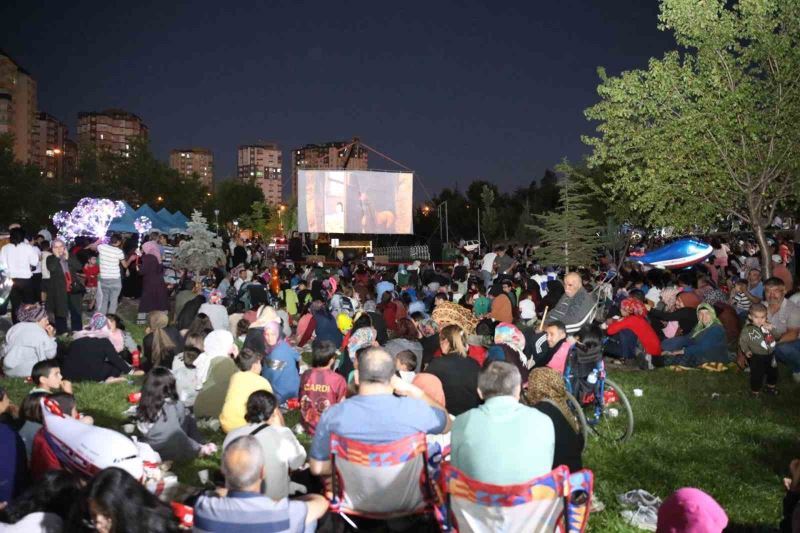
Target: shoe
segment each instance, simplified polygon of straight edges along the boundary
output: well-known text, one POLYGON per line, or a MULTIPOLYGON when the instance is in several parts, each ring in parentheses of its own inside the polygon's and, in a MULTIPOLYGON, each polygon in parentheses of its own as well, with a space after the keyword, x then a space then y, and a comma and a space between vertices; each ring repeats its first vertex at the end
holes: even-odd
POLYGON ((792 374, 792 378, 795 383, 800 383, 800 372, 795 372, 792 374))
POLYGON ((622 510, 621 515, 628 524, 641 529, 655 532, 657 528, 658 517, 656 508, 647 506, 640 506, 635 510, 622 510))
POLYGON ((592 496, 590 507, 590 513, 596 513, 604 511, 606 506, 598 497, 592 496))
POLYGON ((636 489, 617 496, 618 501, 622 506, 636 507, 645 506, 657 508, 662 503, 661 499, 642 489, 636 489))

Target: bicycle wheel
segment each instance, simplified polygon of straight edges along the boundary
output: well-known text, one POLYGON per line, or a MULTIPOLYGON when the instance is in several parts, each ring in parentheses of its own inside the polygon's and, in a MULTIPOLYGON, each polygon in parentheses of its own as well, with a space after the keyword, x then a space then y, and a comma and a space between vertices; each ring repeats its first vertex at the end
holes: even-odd
POLYGON ((607 377, 604 382, 604 392, 603 397, 583 406, 585 417, 589 426, 598 437, 608 441, 621 443, 626 441, 633 434, 634 426, 634 419, 632 410, 629 402, 621 387, 607 377))
POLYGON ((578 401, 571 393, 567 392, 567 403, 579 426, 583 439, 583 449, 585 449, 588 443, 589 427, 583 409, 578 401))

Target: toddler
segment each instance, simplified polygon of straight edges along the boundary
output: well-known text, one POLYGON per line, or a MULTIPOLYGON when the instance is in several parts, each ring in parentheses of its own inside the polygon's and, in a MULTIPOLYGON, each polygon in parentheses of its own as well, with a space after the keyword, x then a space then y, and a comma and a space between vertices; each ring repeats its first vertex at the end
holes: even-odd
POLYGON ((766 375, 766 387, 763 392, 772 395, 778 394, 776 387, 778 376, 778 371, 774 353, 776 343, 773 333, 773 326, 767 322, 767 309, 764 305, 759 303, 751 306, 747 323, 742 330, 739 339, 739 347, 748 359, 750 368, 750 384, 752 396, 757 396, 761 393, 763 382, 766 375))

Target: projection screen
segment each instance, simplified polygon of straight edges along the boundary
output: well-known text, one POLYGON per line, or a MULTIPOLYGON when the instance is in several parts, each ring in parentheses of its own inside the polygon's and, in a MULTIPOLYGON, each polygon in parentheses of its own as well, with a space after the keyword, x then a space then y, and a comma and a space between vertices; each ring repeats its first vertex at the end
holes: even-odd
POLYGON ((406 173, 353 170, 298 170, 298 229, 302 232, 374 234, 413 234, 413 173, 406 173))

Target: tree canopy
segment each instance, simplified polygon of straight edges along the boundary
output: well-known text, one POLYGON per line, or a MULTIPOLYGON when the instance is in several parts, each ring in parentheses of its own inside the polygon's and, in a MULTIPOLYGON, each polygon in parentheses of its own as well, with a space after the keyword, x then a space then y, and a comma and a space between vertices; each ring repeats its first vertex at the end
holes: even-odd
POLYGON ((706 226, 730 214, 752 227, 762 248, 762 264, 769 266, 764 229, 781 206, 791 203, 798 193, 797 173, 800 168, 800 102, 798 92, 800 84, 800 2, 775 0, 661 0, 659 29, 672 31, 681 50, 668 52, 662 59, 651 59, 646 69, 632 70, 613 77, 600 68, 599 103, 586 110, 586 117, 598 122, 597 135, 583 138, 593 151, 589 161, 592 166, 603 165, 612 179, 604 185, 613 202, 623 202, 651 224, 687 229, 696 224, 706 226))

